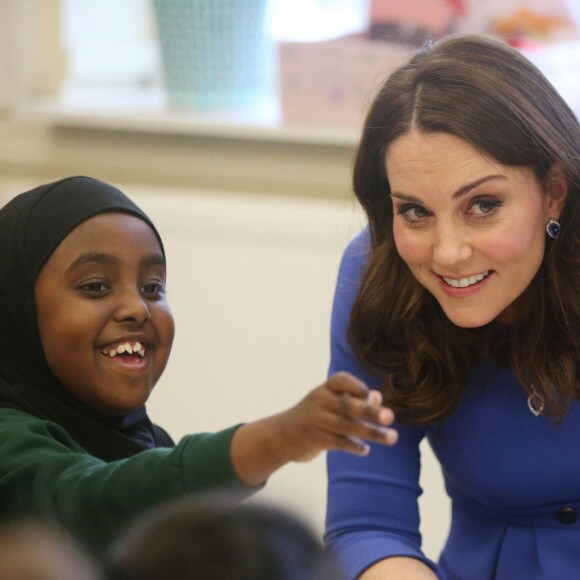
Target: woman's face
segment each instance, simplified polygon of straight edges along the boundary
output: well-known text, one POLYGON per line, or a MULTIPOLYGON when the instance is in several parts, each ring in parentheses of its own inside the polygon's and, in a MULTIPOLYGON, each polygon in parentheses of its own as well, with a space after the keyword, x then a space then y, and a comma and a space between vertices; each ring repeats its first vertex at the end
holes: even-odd
POLYGON ((87 220, 74 229, 60 244, 44 266, 35 284, 35 302, 40 336, 47 361, 55 376, 77 398, 100 413, 111 416, 123 416, 144 404, 164 369, 169 356, 174 335, 174 321, 165 296, 166 267, 162 252, 156 236, 146 223, 131 215, 120 213, 103 213, 87 220))
POLYGON ((435 297, 450 320, 460 327, 478 327, 495 320, 511 324, 515 318, 514 302, 524 291, 538 272, 545 250, 545 226, 548 219, 558 219, 565 194, 565 179, 553 179, 554 192, 547 193, 529 168, 505 166, 483 155, 464 140, 448 134, 412 131, 395 140, 387 150, 386 165, 394 211, 393 232, 398 252, 418 281, 435 297))

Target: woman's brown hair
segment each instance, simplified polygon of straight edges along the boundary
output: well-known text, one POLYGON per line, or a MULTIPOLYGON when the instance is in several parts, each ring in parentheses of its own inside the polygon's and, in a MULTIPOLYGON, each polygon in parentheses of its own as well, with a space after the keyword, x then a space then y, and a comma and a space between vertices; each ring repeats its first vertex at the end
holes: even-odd
POLYGON ((424 48, 389 77, 375 99, 367 115, 355 163, 353 179, 354 191, 367 215, 371 237, 371 250, 350 319, 349 338, 354 353, 364 366, 382 378, 386 403, 394 409, 400 422, 413 426, 439 423, 455 410, 475 364, 486 356, 498 364, 511 366, 526 392, 537 392, 546 402, 546 414, 562 419, 571 400, 580 395, 580 298, 579 285, 580 241, 580 127, 574 114, 543 74, 516 50, 494 39, 478 35, 454 35, 424 48), (385 157, 389 144, 412 129, 424 132, 440 132, 457 136, 505 166, 529 167, 542 184, 556 162, 568 177, 568 194, 561 217, 561 232, 556 240, 548 239, 541 268, 518 302, 518 318, 508 334, 493 323, 477 329, 459 328, 449 321, 433 296, 418 283, 395 249, 392 227, 393 214, 385 157))

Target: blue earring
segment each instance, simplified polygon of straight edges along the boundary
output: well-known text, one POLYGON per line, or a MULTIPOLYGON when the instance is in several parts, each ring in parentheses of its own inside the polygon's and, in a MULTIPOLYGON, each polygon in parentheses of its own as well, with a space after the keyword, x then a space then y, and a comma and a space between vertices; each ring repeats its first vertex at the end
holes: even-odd
POLYGON ((560 226, 561 228, 559 221, 551 219, 547 221, 546 228, 546 232, 551 238, 556 239, 560 231, 560 226))

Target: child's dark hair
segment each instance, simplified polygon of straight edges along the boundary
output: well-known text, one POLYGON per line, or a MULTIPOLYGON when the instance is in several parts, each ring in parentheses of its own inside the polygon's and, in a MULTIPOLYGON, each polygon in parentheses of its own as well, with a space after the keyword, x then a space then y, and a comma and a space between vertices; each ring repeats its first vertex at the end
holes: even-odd
POLYGON ((198 499, 184 498, 161 507, 138 521, 114 544, 107 562, 107 570, 111 580, 248 580, 340 580, 343 576, 329 554, 325 552, 319 539, 301 520, 283 509, 255 503, 238 504, 229 497, 212 494, 198 499))

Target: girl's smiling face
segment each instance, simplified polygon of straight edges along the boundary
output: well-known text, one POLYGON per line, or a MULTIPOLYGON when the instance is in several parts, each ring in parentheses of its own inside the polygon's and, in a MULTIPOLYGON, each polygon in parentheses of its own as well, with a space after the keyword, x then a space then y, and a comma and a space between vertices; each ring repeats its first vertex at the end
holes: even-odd
POLYGON ((515 317, 514 301, 524 292, 538 271, 545 251, 545 222, 559 217, 567 188, 565 178, 557 168, 552 170, 547 192, 529 168, 505 166, 479 152, 466 141, 449 134, 412 131, 395 140, 386 151, 386 167, 394 210, 393 233, 398 252, 418 281, 435 297, 450 320, 461 327, 478 327, 495 320, 511 324, 515 317))
POLYGON ((174 335, 174 321, 165 296, 166 267, 162 251, 156 236, 146 223, 134 216, 122 213, 104 213, 91 218, 80 224, 62 241, 42 269, 35 284, 35 303, 40 336, 48 365, 64 387, 78 399, 100 413, 111 416, 124 416, 144 404, 166 366, 174 335))

